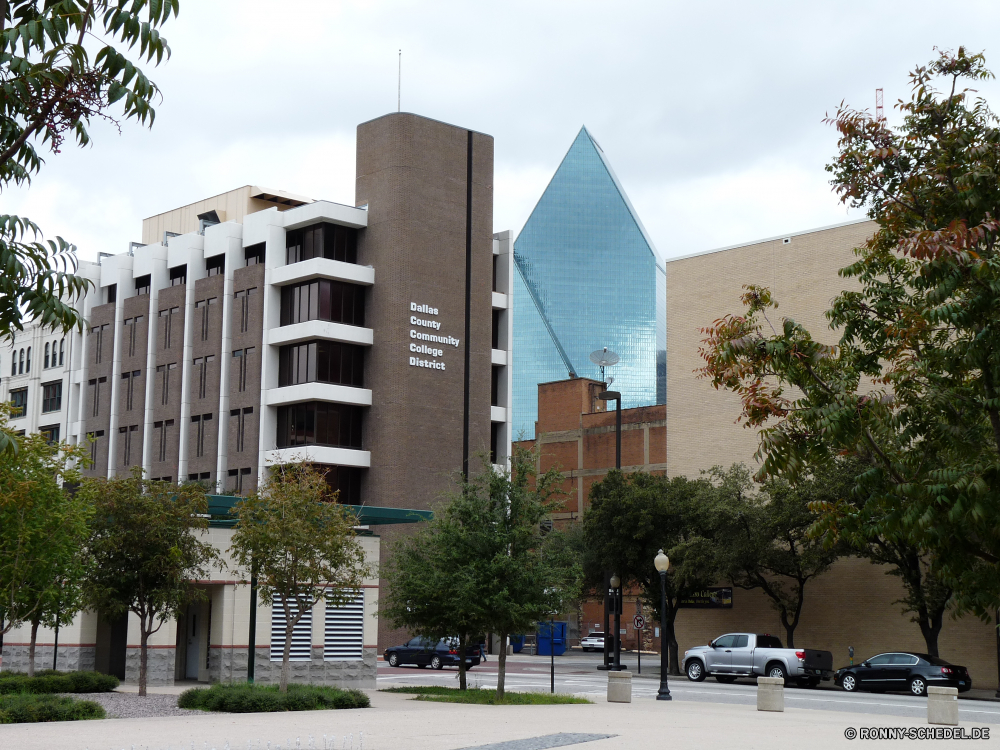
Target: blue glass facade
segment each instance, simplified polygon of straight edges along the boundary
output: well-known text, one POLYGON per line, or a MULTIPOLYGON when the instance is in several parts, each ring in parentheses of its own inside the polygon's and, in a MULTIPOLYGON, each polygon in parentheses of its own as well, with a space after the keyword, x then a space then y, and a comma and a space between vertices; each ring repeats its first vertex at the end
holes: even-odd
POLYGON ((665 267, 597 142, 582 128, 515 242, 513 308, 513 439, 533 438, 537 411, 537 385, 571 376, 599 378, 599 369, 589 361, 590 352, 606 346, 620 356, 621 362, 607 370, 614 379, 613 389, 622 392, 624 408, 665 402, 666 377, 665 267))

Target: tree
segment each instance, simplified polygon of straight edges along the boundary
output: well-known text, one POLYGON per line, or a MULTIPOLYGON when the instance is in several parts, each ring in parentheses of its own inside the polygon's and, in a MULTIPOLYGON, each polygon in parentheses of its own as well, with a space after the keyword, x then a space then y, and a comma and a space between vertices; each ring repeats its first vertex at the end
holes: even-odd
MULTIPOLYGON (((787 318, 772 327, 769 318, 778 305, 767 288, 746 287, 743 313, 724 316, 705 329, 702 374, 715 386, 740 394, 744 424, 760 431, 760 478, 779 475, 793 480, 843 456, 871 455, 876 464, 858 478, 865 522, 877 536, 905 539, 932 553, 945 580, 956 588, 956 606, 988 618, 1000 599, 1000 413, 1000 223, 1000 129, 986 102, 961 85, 992 77, 982 56, 945 52, 911 74, 912 96, 896 105, 904 120, 897 128, 843 105, 831 120, 840 133, 838 159, 827 167, 842 202, 865 209, 878 226, 872 238, 854 251, 858 260, 840 272, 857 286, 836 298, 827 316, 840 341, 823 344, 801 325, 787 318)), ((825 508, 833 533, 860 511, 845 502, 825 508)))
POLYGON ((735 586, 746 590, 759 589, 770 599, 785 631, 787 648, 794 648, 794 632, 801 618, 807 583, 828 570, 835 560, 843 554, 844 544, 825 544, 823 539, 809 533, 817 519, 809 503, 837 497, 836 488, 829 485, 825 477, 803 478, 794 486, 783 480, 770 480, 755 492, 749 472, 743 464, 736 464, 726 472, 717 467, 710 472, 718 484, 720 492, 716 530, 717 536, 720 574, 735 586))
POLYGON ((286 628, 279 690, 287 693, 290 652, 294 627, 315 604, 325 601, 339 607, 353 600, 370 571, 354 530, 356 519, 347 509, 332 500, 324 474, 308 464, 276 465, 255 494, 236 504, 233 511, 238 519, 229 549, 234 559, 244 570, 257 570, 259 597, 265 605, 282 607, 285 616, 286 628))
MULTIPOLYGON (((35 145, 43 145, 57 155, 70 135, 81 148, 91 142, 88 128, 93 117, 117 124, 111 113, 117 107, 123 117, 151 126, 156 114, 151 103, 160 92, 135 63, 143 61, 158 64, 171 52, 158 30, 180 8, 177 0, 0 0, 0 188, 28 183, 44 162, 35 145), (131 60, 129 54, 138 44, 138 54, 131 60)), ((0 214, 0 341, 23 329, 24 317, 61 330, 82 329, 83 317, 71 304, 89 289, 90 281, 77 275, 75 247, 58 236, 54 241, 42 241, 41 229, 27 217, 0 214)), ((17 440, 0 433, 0 451, 17 451, 17 440)))
MULTIPOLYGON (((561 476, 555 469, 536 477, 534 455, 523 448, 515 448, 510 471, 497 470, 486 460, 482 472, 461 483, 458 492, 437 513, 434 522, 397 545, 385 571, 388 582, 382 613, 398 626, 409 627, 432 638, 458 636, 461 655, 468 637, 485 632, 496 633, 504 645, 509 634, 529 631, 577 597, 579 570, 570 551, 561 543, 562 535, 542 523, 561 506, 561 476)), ((498 660, 497 700, 504 700, 506 651, 502 648, 498 660)), ((461 688, 465 688, 463 663, 460 668, 461 688)))
POLYGON ((623 588, 637 586, 642 589, 644 600, 657 614, 668 641, 668 667, 671 674, 679 674, 678 647, 674 628, 680 600, 713 584, 717 578, 716 550, 712 539, 712 509, 716 500, 716 490, 704 479, 668 478, 638 472, 627 475, 618 470, 612 470, 591 488, 590 505, 583 521, 585 538, 592 553, 587 579, 592 585, 603 587, 603 570, 613 570, 621 578, 623 588), (670 568, 666 577, 666 612, 661 612, 661 580, 652 562, 661 547, 670 559, 670 568))
MULTIPOLYGON (((36 434, 21 438, 21 449, 18 456, 0 453, 0 636, 25 622, 32 624, 29 652, 29 673, 33 674, 35 643, 39 623, 54 624, 57 619, 64 624, 71 620, 78 608, 80 586, 84 571, 80 553, 88 534, 89 505, 66 491, 62 484, 78 481, 77 463, 85 456, 81 447, 49 443, 43 436, 36 434)), ((8 428, 5 404, 0 410, 0 431, 8 428)))
POLYGON ((196 532, 207 527, 207 500, 202 489, 195 486, 178 487, 169 483, 143 479, 141 468, 134 467, 130 476, 107 479, 85 479, 78 493, 94 507, 91 534, 87 545, 90 570, 84 589, 86 599, 91 607, 112 618, 130 612, 138 616, 140 636, 139 695, 146 696, 149 638, 170 619, 178 617, 188 604, 202 599, 204 595, 192 581, 207 578, 210 566, 218 561, 217 551, 196 532))

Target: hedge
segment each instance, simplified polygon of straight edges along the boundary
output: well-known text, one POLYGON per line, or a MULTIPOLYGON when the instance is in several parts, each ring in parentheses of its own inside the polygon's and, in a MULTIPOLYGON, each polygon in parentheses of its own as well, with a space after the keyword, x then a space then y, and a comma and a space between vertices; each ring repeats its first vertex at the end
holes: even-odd
POLYGON ((120 683, 116 677, 93 672, 55 672, 51 670, 37 671, 35 677, 29 677, 22 673, 0 672, 0 695, 24 693, 35 694, 68 693, 86 693, 109 692, 117 688, 120 683))
POLYGON ((23 694, 0 695, 0 724, 5 724, 102 719, 106 717, 104 709, 98 704, 92 701, 84 701, 62 696, 23 694))
POLYGON ((308 685, 289 685, 287 694, 280 693, 277 686, 238 684, 216 684, 208 688, 192 688, 180 694, 177 704, 180 708, 222 712, 241 713, 366 708, 371 705, 367 695, 360 690, 308 685))

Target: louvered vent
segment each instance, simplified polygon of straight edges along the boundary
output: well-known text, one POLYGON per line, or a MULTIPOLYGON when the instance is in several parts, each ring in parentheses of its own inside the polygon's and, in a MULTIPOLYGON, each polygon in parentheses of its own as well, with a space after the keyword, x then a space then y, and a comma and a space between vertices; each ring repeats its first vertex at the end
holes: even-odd
POLYGON ((364 592, 358 591, 353 600, 339 607, 334 607, 328 602, 326 606, 324 656, 325 660, 340 661, 360 661, 363 657, 364 592))
MULTIPOLYGON (((311 661, 312 631, 312 609, 310 608, 294 626, 290 651, 290 661, 311 661)), ((282 661, 285 640, 286 618, 281 596, 276 593, 273 598, 270 656, 271 661, 282 661)), ((290 610, 293 616, 298 612, 297 602, 290 602, 290 610)))

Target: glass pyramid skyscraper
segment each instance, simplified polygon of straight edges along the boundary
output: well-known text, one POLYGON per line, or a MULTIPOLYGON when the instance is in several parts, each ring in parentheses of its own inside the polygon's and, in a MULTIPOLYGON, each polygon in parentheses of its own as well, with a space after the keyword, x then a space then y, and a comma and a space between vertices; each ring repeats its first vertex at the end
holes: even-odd
POLYGON ((589 360, 590 353, 606 346, 622 359, 605 374, 615 377, 612 389, 622 391, 622 408, 665 403, 666 381, 665 266, 599 145, 584 126, 579 133, 514 243, 513 358, 513 439, 533 438, 537 411, 537 384, 574 376, 599 378, 599 368, 589 360))

